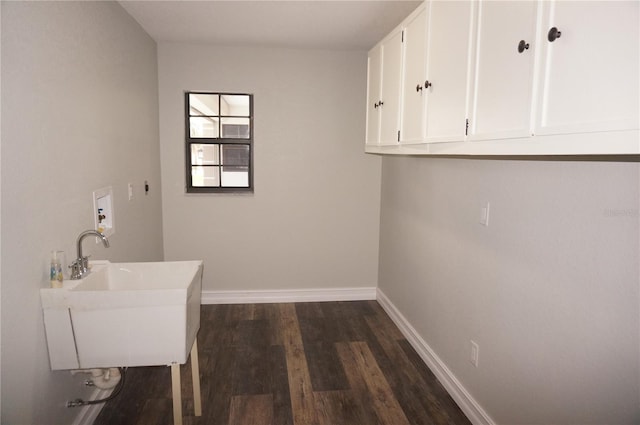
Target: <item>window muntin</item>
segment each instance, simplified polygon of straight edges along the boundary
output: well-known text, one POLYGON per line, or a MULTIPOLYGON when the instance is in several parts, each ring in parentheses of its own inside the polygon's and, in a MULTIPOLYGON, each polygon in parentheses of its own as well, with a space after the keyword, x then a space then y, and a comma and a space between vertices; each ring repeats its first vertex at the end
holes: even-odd
POLYGON ((186 164, 187 192, 244 192, 253 190, 253 157, 252 94, 240 94, 187 92, 185 96, 186 122, 186 164))

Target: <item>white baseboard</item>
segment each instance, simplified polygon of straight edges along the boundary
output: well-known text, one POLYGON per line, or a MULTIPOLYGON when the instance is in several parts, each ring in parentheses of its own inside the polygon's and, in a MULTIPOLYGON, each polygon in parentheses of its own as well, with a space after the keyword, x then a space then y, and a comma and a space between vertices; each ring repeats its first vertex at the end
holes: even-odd
POLYGON ((495 423, 491 418, 474 399, 442 361, 393 304, 380 289, 377 289, 377 300, 419 355, 446 389, 472 423, 476 425, 495 425, 495 423))
POLYGON ((376 287, 364 287, 362 288, 343 288, 309 289, 301 290, 297 289, 287 290, 253 290, 231 291, 211 291, 203 290, 201 304, 234 304, 304 302, 343 301, 368 300, 376 300, 376 287))
MULTIPOLYGON (((87 405, 76 408, 80 410, 79 411, 72 425, 92 425, 105 404, 100 402, 99 404, 87 405)), ((96 388, 92 394, 89 399, 91 401, 106 398, 112 393, 113 389, 102 389, 96 388)))

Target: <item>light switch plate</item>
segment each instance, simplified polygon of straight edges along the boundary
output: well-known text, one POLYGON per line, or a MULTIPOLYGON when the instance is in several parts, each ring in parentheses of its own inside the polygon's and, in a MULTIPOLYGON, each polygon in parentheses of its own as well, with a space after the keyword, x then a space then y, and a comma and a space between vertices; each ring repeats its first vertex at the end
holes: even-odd
POLYGON ((471 345, 470 362, 472 363, 474 367, 478 367, 479 351, 479 347, 477 343, 472 340, 470 341, 471 345))
POLYGON ((481 208, 480 217, 480 224, 481 224, 488 227, 489 223, 489 221, 490 203, 488 202, 481 208))

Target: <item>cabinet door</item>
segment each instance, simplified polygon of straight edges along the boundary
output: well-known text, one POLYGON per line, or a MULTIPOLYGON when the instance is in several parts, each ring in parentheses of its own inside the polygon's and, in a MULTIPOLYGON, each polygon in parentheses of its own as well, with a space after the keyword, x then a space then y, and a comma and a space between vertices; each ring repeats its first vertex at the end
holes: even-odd
POLYGON ((521 137, 529 136, 531 128, 531 109, 535 44, 535 32, 538 3, 531 1, 478 1, 478 23, 474 87, 474 100, 470 118, 469 139, 476 140, 521 137), (518 48, 521 40, 524 45, 521 53, 518 48))
POLYGON ((398 144, 398 139, 401 85, 402 53, 402 31, 399 30, 389 36, 382 44, 382 86, 380 100, 381 104, 378 108, 380 111, 380 144, 398 144))
POLYGON ((378 102, 380 98, 381 87, 382 47, 378 46, 370 51, 368 57, 368 73, 367 104, 367 111, 366 140, 366 144, 378 144, 380 131, 380 116, 378 106, 378 102))
POLYGON ((639 107, 640 43, 640 4, 636 1, 583 1, 577 2, 553 1, 546 7, 541 36, 541 80, 539 98, 539 109, 535 129, 537 134, 549 134, 634 129, 638 128, 639 107), (549 31, 555 27, 560 33, 560 37, 549 42, 549 31))
POLYGON ((415 16, 408 21, 404 33, 404 54, 402 112, 402 125, 400 141, 404 143, 422 143, 424 138, 424 93, 426 50, 426 9, 422 8, 415 16))
POLYGON ((473 3, 469 1, 431 1, 430 5, 428 29, 428 57, 426 77, 429 87, 425 88, 426 106, 426 138, 428 142, 447 141, 461 141, 465 138, 470 67, 471 34, 473 21, 473 3))

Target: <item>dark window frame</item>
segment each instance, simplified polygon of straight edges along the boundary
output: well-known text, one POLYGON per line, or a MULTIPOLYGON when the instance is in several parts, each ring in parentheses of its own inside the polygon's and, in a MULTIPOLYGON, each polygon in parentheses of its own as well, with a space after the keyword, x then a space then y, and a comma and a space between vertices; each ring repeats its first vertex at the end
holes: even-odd
MULTIPOLYGON (((184 103, 185 107, 185 149, 186 193, 253 193, 254 189, 254 180, 253 176, 254 172, 254 125, 253 94, 243 93, 219 92, 189 91, 185 91, 184 103), (218 95, 218 115, 208 117, 229 118, 233 118, 237 116, 226 115, 222 115, 220 104, 222 96, 249 96, 249 138, 237 138, 223 137, 220 131, 218 135, 221 137, 191 137, 190 117, 201 117, 204 115, 195 115, 191 114, 191 110, 189 97, 191 94, 214 95, 218 95), (192 169, 191 148, 193 144, 198 145, 214 145, 218 146, 219 152, 219 165, 209 165, 212 167, 218 167, 219 171, 219 180, 220 186, 193 186, 192 169), (248 187, 228 186, 222 186, 222 173, 224 169, 236 169, 242 166, 232 164, 224 165, 224 145, 241 146, 248 146, 249 150, 248 179, 248 187)), ((222 130, 222 124, 219 129, 222 130)), ((240 118, 248 118, 244 116, 240 118)))

